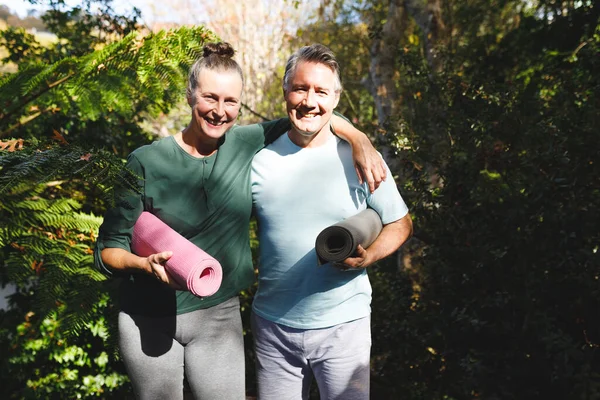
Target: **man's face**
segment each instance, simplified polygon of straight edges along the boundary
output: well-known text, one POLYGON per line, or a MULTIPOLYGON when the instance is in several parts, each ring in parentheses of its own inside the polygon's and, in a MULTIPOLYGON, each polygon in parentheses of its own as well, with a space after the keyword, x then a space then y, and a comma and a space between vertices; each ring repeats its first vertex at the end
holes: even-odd
POLYGON ((288 116, 292 124, 292 133, 297 133, 306 136, 313 136, 324 130, 329 130, 329 124, 334 108, 338 105, 339 93, 335 91, 335 73, 328 66, 319 63, 305 62, 300 62, 289 82, 288 89, 284 94, 288 116))

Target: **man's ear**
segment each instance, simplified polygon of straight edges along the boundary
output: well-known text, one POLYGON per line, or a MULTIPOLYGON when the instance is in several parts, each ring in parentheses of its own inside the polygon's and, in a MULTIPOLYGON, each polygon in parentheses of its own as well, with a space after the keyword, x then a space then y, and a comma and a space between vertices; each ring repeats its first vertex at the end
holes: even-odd
POLYGON ((335 103, 333 107, 335 109, 337 106, 339 102, 341 94, 341 91, 339 91, 337 92, 336 93, 335 103))

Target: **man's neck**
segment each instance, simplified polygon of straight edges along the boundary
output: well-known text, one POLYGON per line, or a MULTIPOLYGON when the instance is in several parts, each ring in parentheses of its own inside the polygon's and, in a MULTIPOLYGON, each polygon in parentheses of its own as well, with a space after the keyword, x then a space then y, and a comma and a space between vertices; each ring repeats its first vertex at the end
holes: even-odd
POLYGON ((300 133, 293 128, 288 132, 288 136, 293 143, 300 147, 305 148, 311 148, 318 147, 325 144, 331 136, 332 134, 329 124, 328 124, 317 133, 313 135, 309 136, 300 133))

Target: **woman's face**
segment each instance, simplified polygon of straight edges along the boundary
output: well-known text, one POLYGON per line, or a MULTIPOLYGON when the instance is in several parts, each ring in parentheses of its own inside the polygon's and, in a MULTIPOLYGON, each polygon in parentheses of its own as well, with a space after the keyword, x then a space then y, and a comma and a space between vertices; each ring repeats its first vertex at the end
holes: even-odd
POLYGON ((236 71, 220 71, 205 69, 200 72, 198 85, 192 97, 187 99, 192 109, 192 124, 197 132, 204 138, 217 140, 225 134, 234 124, 238 116, 241 105, 241 97, 243 85, 241 77, 236 71))

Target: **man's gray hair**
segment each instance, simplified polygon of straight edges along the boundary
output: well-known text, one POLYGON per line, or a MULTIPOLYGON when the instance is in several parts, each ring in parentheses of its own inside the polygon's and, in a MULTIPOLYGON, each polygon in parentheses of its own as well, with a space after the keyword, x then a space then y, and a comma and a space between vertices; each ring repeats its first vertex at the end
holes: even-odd
POLYGON ((288 92, 290 81, 296 70, 299 63, 304 62, 309 62, 323 64, 332 70, 335 75, 335 80, 334 84, 335 90, 339 94, 342 90, 342 85, 340 75, 340 70, 339 65, 332 51, 327 47, 321 44, 314 44, 309 46, 305 46, 296 51, 287 61, 285 72, 283 79, 283 86, 284 92, 288 92))

